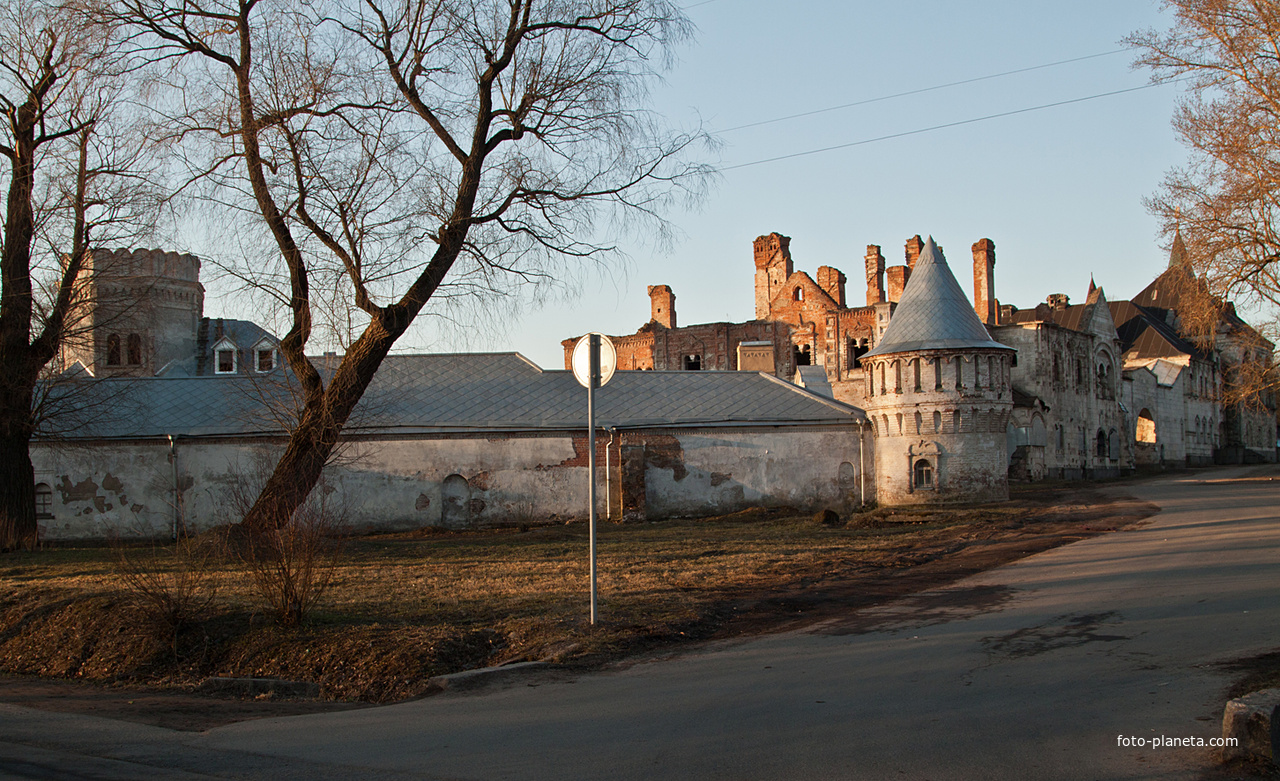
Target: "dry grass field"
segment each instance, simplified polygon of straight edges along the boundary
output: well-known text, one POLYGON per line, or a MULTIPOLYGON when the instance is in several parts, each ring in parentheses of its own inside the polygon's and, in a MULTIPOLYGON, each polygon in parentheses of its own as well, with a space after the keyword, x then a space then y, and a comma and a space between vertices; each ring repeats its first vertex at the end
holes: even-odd
POLYGON ((692 641, 792 627, 942 583, 1049 547, 1107 531, 1149 515, 1151 507, 1090 487, 1073 486, 1021 495, 1008 504, 935 511, 872 511, 827 526, 810 517, 760 509, 716 518, 599 526, 600 624, 588 624, 587 531, 584 523, 453 533, 434 531, 344 539, 325 593, 300 626, 281 626, 254 586, 253 572, 235 555, 179 560, 168 547, 58 546, 0 558, 0 673, 191 689, 209 676, 261 676, 318 682, 327 700, 391 701, 426 694, 430 676, 511 661, 541 659, 568 665, 595 665, 649 650, 677 648, 692 641), (129 582, 128 572, 141 572, 170 585, 176 572, 192 606, 174 630, 129 582))

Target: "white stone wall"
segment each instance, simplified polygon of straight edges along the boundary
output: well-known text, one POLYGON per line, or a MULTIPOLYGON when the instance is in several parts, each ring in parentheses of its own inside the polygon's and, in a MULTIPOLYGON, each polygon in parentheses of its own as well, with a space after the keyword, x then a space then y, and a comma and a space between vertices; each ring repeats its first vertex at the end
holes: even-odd
POLYGON ((1124 377, 1124 402, 1132 416, 1135 426, 1129 434, 1134 440, 1135 460, 1138 465, 1205 465, 1213 463, 1214 450, 1220 444, 1221 408, 1217 400, 1216 370, 1211 364, 1184 356, 1180 359, 1156 359, 1126 366, 1124 377), (1145 410, 1155 423, 1155 443, 1138 442, 1137 421, 1145 410))
POLYGON ((876 475, 878 503, 892 505, 1004 500, 1008 498, 1008 463, 1006 430, 1012 405, 1010 393, 1010 354, 1006 351, 925 351, 896 353, 863 360, 868 376, 867 413, 876 433, 876 475), (931 470, 926 483, 914 468, 923 459, 931 470))
POLYGON ((845 512, 857 506, 864 493, 868 502, 875 500, 873 438, 869 429, 861 429, 862 445, 860 454, 859 429, 853 426, 840 428, 828 427, 797 433, 786 431, 725 430, 677 434, 681 455, 679 464, 649 459, 646 468, 646 503, 650 517, 727 513, 753 506, 790 506, 807 510, 828 509, 845 512))
MULTIPOLYGON (((587 476, 586 435, 580 434, 396 437, 350 442, 314 495, 323 496, 353 530, 405 530, 433 526, 463 527, 586 517, 587 476)), ((197 531, 237 520, 237 495, 251 496, 268 474, 282 440, 176 440, 176 469, 167 440, 86 443, 74 446, 37 443, 31 448, 38 483, 52 488, 53 516, 39 519, 42 539, 163 538, 171 536, 175 522, 197 531)), ((859 503, 865 468, 867 501, 874 499, 872 438, 868 429, 861 436, 851 420, 848 426, 773 427, 624 432, 632 444, 645 441, 644 489, 647 517, 696 516, 760 506, 792 506, 808 511, 827 508, 847 512, 859 503)), ((604 518, 606 434, 597 436, 598 512, 604 518)))
POLYGON ((1018 350, 1018 362, 1012 373, 1012 384, 1021 392, 1040 399, 1046 408, 1047 444, 1043 455, 1047 477, 1073 479, 1116 475, 1133 466, 1131 421, 1127 420, 1121 408, 1121 369, 1118 340, 1062 328, 1050 323, 1037 322, 1002 326, 992 329, 993 338, 1018 350), (1100 386, 1098 365, 1110 365, 1111 389, 1100 386), (1103 455, 1098 455, 1097 434, 1100 430, 1107 436, 1108 444, 1103 455), (1115 435, 1114 448, 1110 438, 1113 431, 1115 435))

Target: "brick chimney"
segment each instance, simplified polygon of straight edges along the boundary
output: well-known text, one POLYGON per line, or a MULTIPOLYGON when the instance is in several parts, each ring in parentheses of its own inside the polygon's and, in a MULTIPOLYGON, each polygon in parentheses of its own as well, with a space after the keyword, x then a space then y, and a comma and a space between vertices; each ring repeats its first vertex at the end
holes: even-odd
POLYGON ((771 316, 771 302, 793 272, 793 265, 789 247, 790 238, 775 232, 755 238, 753 245, 755 266, 755 299, 757 320, 768 320, 771 316))
POLYGON ((1065 310, 1069 305, 1069 295, 1062 293, 1055 293, 1049 295, 1046 300, 1049 307, 1053 310, 1065 310))
POLYGON ((887 268, 888 283, 887 300, 895 303, 899 301, 906 286, 911 272, 911 266, 895 266, 887 268))
POLYGON ((651 320, 669 329, 676 328, 675 296, 670 287, 666 285, 648 286, 648 293, 651 299, 651 320))
POLYGON ((994 242, 988 238, 984 238, 972 244, 974 295, 974 306, 979 319, 986 325, 997 325, 999 309, 994 290, 994 269, 996 258, 994 242))
POLYGON ((914 266, 924 248, 924 243, 918 234, 906 241, 906 248, 905 252, 906 258, 906 264, 909 269, 914 269, 914 266))
POLYGON ((868 306, 886 301, 884 284, 885 262, 880 245, 867 245, 865 260, 867 285, 866 302, 868 306))
POLYGON ((827 266, 820 266, 817 270, 817 284, 832 297, 840 308, 846 307, 845 298, 845 284, 847 280, 846 276, 837 269, 827 266))

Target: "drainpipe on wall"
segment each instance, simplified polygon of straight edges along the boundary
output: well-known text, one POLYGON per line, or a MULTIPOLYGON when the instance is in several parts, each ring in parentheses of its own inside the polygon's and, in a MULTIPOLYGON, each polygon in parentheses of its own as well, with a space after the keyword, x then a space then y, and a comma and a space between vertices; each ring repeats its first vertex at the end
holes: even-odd
POLYGON ((169 446, 169 459, 171 463, 171 472, 173 496, 173 513, 172 536, 174 541, 178 540, 180 521, 180 494, 178 482, 178 474, 176 450, 176 442, 177 436, 172 434, 168 436, 169 446))
POLYGON ((611 450, 616 432, 616 427, 609 427, 610 437, 606 449, 606 520, 611 520, 610 462, 611 450))

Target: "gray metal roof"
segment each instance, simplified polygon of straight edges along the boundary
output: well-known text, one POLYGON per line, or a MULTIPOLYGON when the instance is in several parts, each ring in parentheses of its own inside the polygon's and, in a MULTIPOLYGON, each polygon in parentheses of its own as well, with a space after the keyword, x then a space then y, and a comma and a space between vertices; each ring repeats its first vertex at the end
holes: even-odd
MULTIPOLYGON (((393 355, 385 360, 347 426, 347 432, 407 433, 562 430, 585 426, 586 392, 567 370, 544 371, 517 353, 491 354, 393 355)), ((596 415, 599 426, 637 427, 799 424, 847 424, 864 417, 862 411, 761 373, 716 371, 618 371, 608 385, 596 392, 596 415)), ((268 376, 240 375, 90 381, 109 396, 108 414, 96 414, 70 436, 74 439, 224 436, 241 436, 282 433, 296 392, 283 371, 268 376)))
POLYGON ((910 275, 908 282, 882 338, 868 356, 928 349, 1012 349, 993 340, 954 277, 941 252, 930 236, 910 275))

